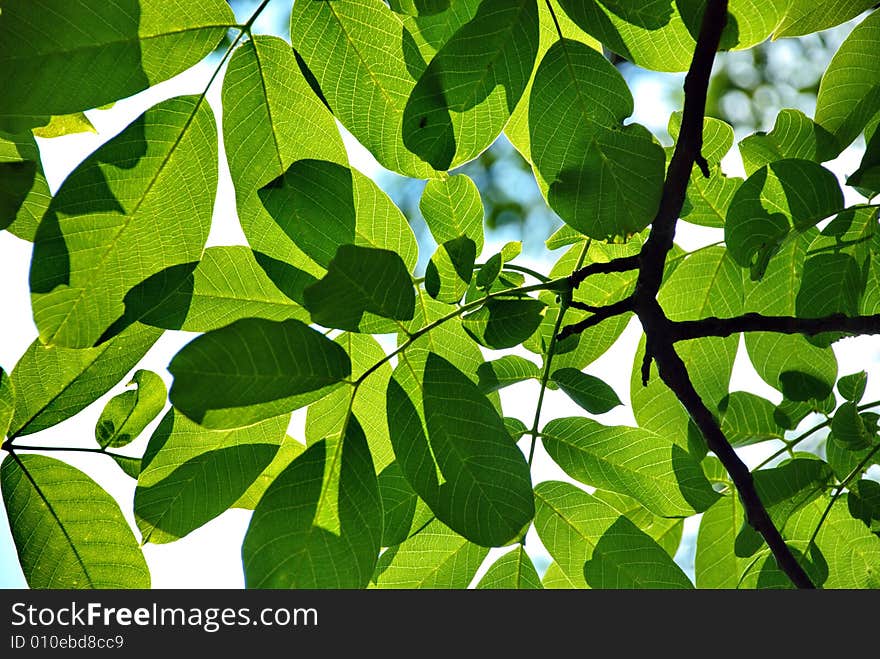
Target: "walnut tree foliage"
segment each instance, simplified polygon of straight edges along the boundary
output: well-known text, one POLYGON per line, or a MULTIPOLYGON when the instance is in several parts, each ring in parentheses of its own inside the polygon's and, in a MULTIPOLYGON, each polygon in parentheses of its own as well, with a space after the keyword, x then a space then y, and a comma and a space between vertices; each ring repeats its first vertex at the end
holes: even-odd
POLYGON ((33 244, 29 283, 37 337, 15 365, 0 373, 0 429, 5 437, 0 486, 22 570, 33 588, 145 588, 151 584, 142 544, 175 542, 233 506, 254 511, 241 550, 246 586, 261 588, 703 588, 880 588, 880 485, 866 473, 880 461, 877 402, 863 400, 870 372, 840 373, 832 345, 848 336, 880 333, 880 236, 875 196, 880 192, 880 14, 865 0, 650 0, 295 0, 290 17, 290 41, 253 33, 252 26, 267 0, 241 25, 223 0, 0 0, 0 227, 33 244), (822 31, 860 17, 822 75, 814 116, 783 108, 772 129, 735 142, 732 126, 704 112, 715 53, 822 31), (566 224, 545 242, 554 265, 545 274, 518 265, 519 245, 487 250, 480 189, 456 168, 476 158, 503 133, 528 162, 547 204, 566 224), (203 94, 161 100, 91 154, 50 195, 36 140, 90 128, 84 112, 126 98, 198 64, 222 44, 228 46, 209 85, 222 86, 222 119, 203 94), (118 464, 120 478, 137 479, 134 501, 117 501, 88 475, 64 461, 65 446, 39 447, 27 441, 109 394, 87 453, 118 464), (419 246, 404 215, 375 183, 350 164, 337 124, 341 124, 389 170, 427 182, 419 205, 437 246, 422 277, 415 274, 419 246), (670 147, 633 120, 633 95, 609 55, 655 71, 686 72, 683 108, 669 116, 670 147), (617 355, 633 366, 629 401, 585 368, 610 349, 633 317, 644 331, 637 353, 617 355), (222 158, 227 159, 246 245, 206 247, 222 158), (194 333, 161 376, 138 366, 147 351, 170 329, 194 333), (526 425, 502 406, 500 390, 528 379, 538 384, 533 422, 526 425), (731 390, 731 372, 739 351, 777 397, 731 390), (688 253, 673 242, 678 221, 717 229, 720 242, 688 253), (686 519, 698 515, 694 583, 674 561, 686 519), (827 163, 862 138, 865 155, 845 180, 851 204, 827 163), (537 443, 570 479, 539 481, 532 467, 537 443), (783 447, 751 472, 736 451, 763 441, 783 447), (571 416, 547 419, 541 408, 548 387, 568 394, 571 416), (554 561, 540 576, 525 536, 533 528, 554 561), (638 426, 612 426, 597 417, 625 403, 638 426), (726 175, 719 163, 733 147, 742 155, 746 178, 726 175), (291 412, 306 409, 304 437, 287 435, 291 412), (151 427, 142 456, 124 450, 151 427), (811 453, 803 441, 822 432, 828 437, 811 453))

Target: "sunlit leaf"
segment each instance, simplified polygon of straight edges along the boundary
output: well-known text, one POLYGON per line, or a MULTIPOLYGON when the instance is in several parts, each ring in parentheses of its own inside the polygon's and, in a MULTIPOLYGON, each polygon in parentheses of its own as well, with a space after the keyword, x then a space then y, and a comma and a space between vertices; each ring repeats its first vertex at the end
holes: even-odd
POLYGON ((138 370, 134 375, 129 385, 135 385, 136 389, 123 392, 110 400, 105 406, 96 424, 95 432, 98 443, 104 448, 125 446, 137 438, 147 425, 155 419, 164 407, 167 392, 164 382, 157 374, 147 370, 138 370))

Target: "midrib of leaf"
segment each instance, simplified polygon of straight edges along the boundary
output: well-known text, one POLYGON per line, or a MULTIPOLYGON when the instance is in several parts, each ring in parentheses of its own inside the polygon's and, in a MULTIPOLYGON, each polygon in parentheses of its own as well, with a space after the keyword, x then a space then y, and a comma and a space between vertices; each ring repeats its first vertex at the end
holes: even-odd
MULTIPOLYGON (((594 452, 589 452, 573 443, 567 439, 563 439, 558 436, 551 434, 547 434, 545 430, 544 435, 554 440, 569 447, 579 453, 586 453, 602 464, 613 468, 622 470, 629 474, 635 475, 639 479, 646 477, 654 483, 660 493, 663 493, 662 485, 668 484, 668 480, 658 476, 638 470, 630 468, 621 463, 615 463, 611 462, 594 452)), ((663 494, 664 499, 669 500, 667 496, 663 494)))
MULTIPOLYGON (((417 583, 419 587, 423 586, 429 579, 435 577, 437 573, 459 554, 462 550, 466 548, 468 540, 461 538, 465 542, 459 544, 459 546, 445 556, 443 560, 434 567, 427 571, 424 577, 420 580, 417 583)), ((417 534, 412 534, 414 535, 409 537, 413 537, 417 534)))
MULTIPOLYGON (((623 207, 630 221, 633 225, 640 224, 639 218, 635 214, 632 205, 626 203, 625 195, 622 194, 624 178, 617 175, 612 159, 608 158, 600 146, 597 138, 593 136, 592 143, 602 160, 615 189, 615 193, 620 194, 621 201, 618 205, 618 208, 623 207)), ((616 132, 616 129, 610 128, 610 132, 616 132)))
MULTIPOLYGON (((102 267, 122 233, 127 229, 163 173, 171 157, 182 140, 199 110, 205 98, 211 83, 209 82, 205 89, 198 98, 193 109, 172 145, 164 157, 155 174, 150 180, 142 195, 131 212, 125 214, 125 219, 103 250, 98 263, 89 269, 91 273, 102 267)), ((64 318, 49 339, 50 344, 68 322, 89 288, 81 287, 78 294, 70 305, 64 318)))
MULTIPOLYGON (((723 223, 726 218, 719 211, 712 202, 705 194, 703 187, 699 185, 692 186, 689 186, 688 192, 695 189, 699 198, 703 200, 710 209, 723 223)), ((683 220, 687 221, 686 216, 683 220)))
POLYGON ((86 566, 66 528, 51 504, 21 460, 14 452, 10 452, 10 454, 24 474, 48 509, 52 517, 58 526, 90 585, 94 586, 94 582, 86 566))
MULTIPOLYGON (((402 111, 398 107, 378 80, 368 63, 349 34, 342 20, 333 6, 333 2, 326 2, 325 4, 338 24, 342 33, 366 71, 374 84, 380 91, 390 109, 397 115, 401 115, 402 111)), ((392 19, 398 23, 402 28, 402 22, 398 19, 396 15, 392 15, 392 19)))
POLYGON ((265 101, 266 111, 269 126, 273 141, 275 154, 277 158, 279 166, 279 171, 284 171, 284 166, 280 148, 276 132, 274 128, 275 125, 272 116, 271 104, 269 98, 269 93, 267 88, 261 60, 256 41, 251 39, 258 71, 263 97, 265 101))
POLYGON ((595 544, 588 536, 583 533, 583 531, 570 521, 562 511, 537 492, 535 492, 535 496, 541 499, 548 508, 569 527, 577 533, 591 549, 595 549, 595 544))
MULTIPOLYGON (((446 480, 440 467, 433 446, 423 425, 423 431, 427 439, 426 444, 435 469, 434 469, 437 479, 438 488, 444 484, 446 480)), ((404 350, 401 354, 402 361, 412 375, 413 379, 420 391, 423 398, 424 392, 423 382, 418 377, 415 369, 412 365, 404 350)), ((422 425, 422 420, 420 417, 419 421, 422 425)), ((418 297, 421 301, 421 296, 418 297)), ((429 332, 428 337, 431 337, 429 332)))
MULTIPOLYGON (((37 57, 64 55, 83 54, 93 51, 101 50, 109 46, 130 43, 134 43, 192 32, 222 28, 226 29, 241 28, 242 26, 236 23, 219 23, 202 25, 195 27, 185 28, 143 36, 139 35, 129 38, 120 38, 93 44, 84 45, 64 50, 50 50, 39 53, 37 57)), ((0 59, 0 64, 22 60, 33 60, 33 54, 15 54, 0 59)))

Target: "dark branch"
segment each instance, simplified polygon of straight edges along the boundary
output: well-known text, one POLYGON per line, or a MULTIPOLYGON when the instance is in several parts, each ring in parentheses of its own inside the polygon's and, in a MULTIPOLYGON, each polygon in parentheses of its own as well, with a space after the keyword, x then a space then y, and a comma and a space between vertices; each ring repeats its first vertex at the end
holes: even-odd
POLYGON ((576 288, 588 277, 595 274, 601 274, 632 271, 639 267, 639 255, 633 255, 631 256, 614 259, 608 262, 600 263, 592 263, 582 268, 575 270, 568 278, 572 288, 576 288))
POLYGON ((676 394, 705 438, 709 448, 725 466, 740 496, 749 524, 762 535, 776 559, 778 565, 798 588, 814 588, 811 580, 795 558, 769 516, 754 486, 752 474, 736 453, 721 430, 719 425, 694 388, 684 363, 671 345, 667 344, 655 352, 654 358, 662 379, 676 394))
POLYGON ((728 318, 707 317, 699 320, 670 323, 670 331, 673 341, 686 340, 707 337, 725 337, 742 332, 757 332, 761 331, 788 334, 816 335, 825 332, 843 332, 862 335, 869 334, 880 334, 880 314, 865 316, 849 316, 838 314, 816 318, 801 318, 785 316, 766 316, 755 313, 748 313, 741 316, 728 318))
POLYGON ((588 317, 577 323, 564 327, 557 337, 558 340, 562 340, 572 335, 581 333, 587 329, 594 326, 607 319, 634 310, 634 301, 632 297, 628 297, 615 303, 602 307, 593 307, 589 305, 576 306, 573 300, 569 305, 574 308, 585 308, 589 311, 594 311, 593 315, 588 317))

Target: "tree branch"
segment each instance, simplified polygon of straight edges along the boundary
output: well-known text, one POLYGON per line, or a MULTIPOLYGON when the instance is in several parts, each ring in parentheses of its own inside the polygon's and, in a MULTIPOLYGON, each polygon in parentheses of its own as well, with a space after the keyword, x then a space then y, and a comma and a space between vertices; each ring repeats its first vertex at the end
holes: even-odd
POLYGON ((595 307, 588 305, 572 302, 568 305, 574 308, 584 309, 595 312, 590 316, 579 322, 565 327, 557 336, 558 340, 562 340, 572 335, 581 333, 587 329, 594 326, 607 319, 634 310, 634 298, 630 296, 614 303, 603 307, 595 307))
MULTIPOLYGON (((609 317, 631 310, 637 314, 646 336, 646 353, 642 368, 643 383, 647 384, 651 361, 656 362, 661 379, 671 389, 705 437, 708 446, 724 465, 740 495, 748 521, 768 544, 779 566, 797 587, 814 588, 811 580, 795 558, 770 518, 754 487, 751 473, 727 440, 719 424, 694 387, 685 365, 674 348, 675 331, 687 331, 669 320, 657 299, 668 254, 673 245, 676 225, 683 206, 691 174, 695 164, 706 174, 709 169, 701 153, 707 89, 715 56, 727 18, 728 0, 709 0, 705 9, 692 61, 684 83, 685 100, 680 132, 665 178, 659 206, 648 237, 637 258, 638 278, 633 295, 619 302, 600 309, 582 322, 563 328, 560 338, 581 332, 609 317)), ((632 258, 604 264, 605 270, 596 265, 575 272, 569 278, 573 288, 592 273, 633 269, 632 258)), ((712 323, 708 323, 696 331, 707 331, 712 323)))
POLYGON ((572 288, 576 288, 586 279, 591 275, 598 274, 624 272, 636 270, 639 266, 639 254, 615 259, 608 262, 600 263, 592 263, 582 268, 575 269, 569 277, 569 281, 572 288))
POLYGON ((756 313, 748 313, 740 316, 727 318, 707 317, 699 320, 674 322, 670 323, 670 331, 673 341, 687 340, 706 337, 725 337, 742 332, 756 332, 760 331, 790 334, 814 335, 826 332, 844 332, 856 334, 880 334, 880 314, 864 316, 848 316, 844 314, 837 314, 816 318, 803 318, 784 316, 766 316, 756 313))

